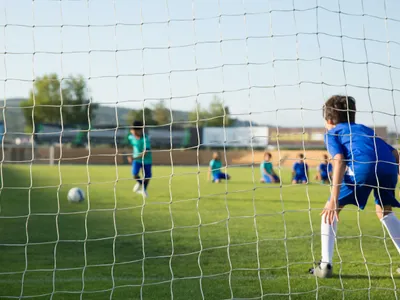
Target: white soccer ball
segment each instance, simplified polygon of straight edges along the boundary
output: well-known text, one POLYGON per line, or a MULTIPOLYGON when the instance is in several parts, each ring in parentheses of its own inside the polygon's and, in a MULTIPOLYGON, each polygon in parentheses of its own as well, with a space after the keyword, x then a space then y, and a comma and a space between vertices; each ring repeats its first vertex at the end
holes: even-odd
POLYGON ((84 192, 79 188, 75 187, 69 190, 67 198, 68 198, 68 201, 73 202, 81 202, 83 201, 85 197, 84 192))

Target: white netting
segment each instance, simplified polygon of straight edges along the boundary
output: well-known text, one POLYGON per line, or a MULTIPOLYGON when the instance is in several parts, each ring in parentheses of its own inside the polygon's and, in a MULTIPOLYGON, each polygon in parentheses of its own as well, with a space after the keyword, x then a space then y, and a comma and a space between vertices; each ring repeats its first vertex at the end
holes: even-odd
POLYGON ((364 213, 351 208, 344 211, 338 234, 334 262, 336 276, 330 281, 315 279, 306 272, 320 256, 320 212, 329 194, 329 186, 314 180, 314 171, 324 155, 322 104, 332 94, 352 95, 357 101, 357 121, 373 127, 376 134, 396 146, 398 142, 397 113, 400 91, 400 2, 393 0, 328 1, 226 0, 2 0, 0 4, 0 61, 0 96, 2 100, 2 148, 0 204, 0 298, 78 299, 290 299, 295 298, 398 299, 395 269, 398 255, 381 226, 372 222, 374 211, 368 207, 364 213), (149 198, 132 192, 134 182, 128 162, 132 149, 127 139, 132 121, 142 119, 152 145, 153 177, 148 186, 149 198), (307 185, 294 186, 291 182, 291 168, 298 153, 304 154, 311 170, 307 185), (274 185, 259 183, 259 166, 267 146, 280 182, 274 185), (208 165, 215 149, 220 152, 222 170, 233 178, 218 185, 207 181, 208 165), (68 203, 66 194, 75 185, 85 192, 85 202, 77 204, 68 203))

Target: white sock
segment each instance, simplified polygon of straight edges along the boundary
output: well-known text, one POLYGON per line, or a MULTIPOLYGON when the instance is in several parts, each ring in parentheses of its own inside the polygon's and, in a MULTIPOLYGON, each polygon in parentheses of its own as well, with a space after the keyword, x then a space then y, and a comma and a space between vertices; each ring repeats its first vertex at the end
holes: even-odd
POLYGON ((329 223, 324 223, 324 216, 322 216, 321 223, 321 250, 322 254, 321 263, 321 267, 325 267, 328 263, 332 264, 333 255, 334 251, 335 240, 337 227, 337 223, 336 218, 332 225, 327 224, 329 223))
POLYGON ((381 221, 383 225, 384 225, 390 236, 399 253, 400 253, 400 222, 399 220, 394 213, 390 213, 382 218, 381 221))

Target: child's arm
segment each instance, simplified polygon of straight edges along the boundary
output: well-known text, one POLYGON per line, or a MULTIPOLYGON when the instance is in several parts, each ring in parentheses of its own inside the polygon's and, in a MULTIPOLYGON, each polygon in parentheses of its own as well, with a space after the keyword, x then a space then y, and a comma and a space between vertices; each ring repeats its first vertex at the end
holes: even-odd
MULTIPOLYGON (((399 157, 399 153, 398 150, 394 149, 392 152, 392 153, 395 158, 396 163, 399 165, 399 159, 400 161, 399 157)), ((398 171, 399 175, 400 173, 400 168, 398 171)))
POLYGON ((208 169, 207 179, 209 182, 211 178, 211 174, 212 170, 210 165, 208 169))
POLYGON ((338 154, 334 156, 333 165, 333 172, 332 187, 330 199, 326 205, 321 215, 324 215, 324 219, 325 223, 332 224, 335 218, 339 220, 337 211, 338 207, 338 201, 340 190, 341 185, 345 172, 346 168, 346 164, 344 160, 343 154, 338 154))

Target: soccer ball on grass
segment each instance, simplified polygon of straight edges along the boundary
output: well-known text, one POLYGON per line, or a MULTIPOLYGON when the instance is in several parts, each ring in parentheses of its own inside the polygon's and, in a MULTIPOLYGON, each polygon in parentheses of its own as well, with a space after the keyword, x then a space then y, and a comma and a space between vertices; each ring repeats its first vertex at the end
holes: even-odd
POLYGON ((67 196, 69 202, 81 202, 83 201, 85 197, 84 192, 79 188, 75 187, 71 189, 70 189, 67 196))

